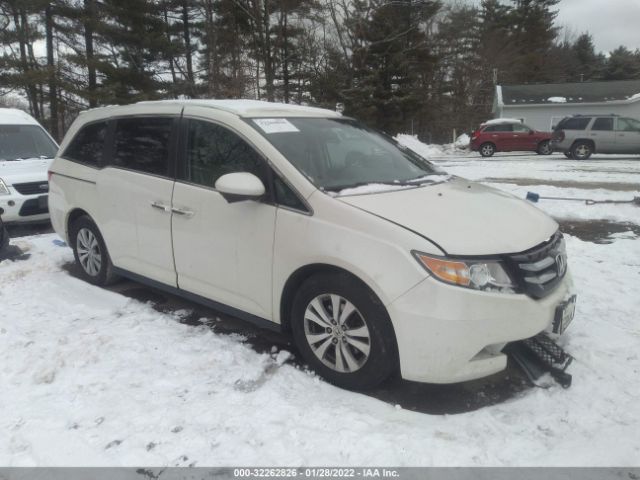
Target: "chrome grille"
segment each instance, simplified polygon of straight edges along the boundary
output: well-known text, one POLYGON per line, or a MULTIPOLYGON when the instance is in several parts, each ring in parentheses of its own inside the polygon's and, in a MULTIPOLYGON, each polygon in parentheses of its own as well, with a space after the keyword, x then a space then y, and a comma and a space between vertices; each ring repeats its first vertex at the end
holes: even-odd
POLYGON ((49 186, 47 181, 46 181, 12 184, 13 188, 18 192, 23 195, 46 194, 49 190, 49 186))
POLYGON ((559 231, 547 241, 522 253, 509 255, 509 262, 513 273, 523 291, 534 298, 542 298, 552 292, 566 274, 567 263, 563 235, 559 231))

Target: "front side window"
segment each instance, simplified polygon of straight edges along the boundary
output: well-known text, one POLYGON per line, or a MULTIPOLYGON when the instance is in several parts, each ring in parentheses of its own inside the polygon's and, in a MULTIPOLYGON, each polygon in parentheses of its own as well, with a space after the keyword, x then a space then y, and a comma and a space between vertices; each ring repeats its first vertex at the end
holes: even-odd
POLYGON ((0 125, 0 161, 11 161, 38 158, 52 158, 56 155, 57 147, 55 144, 40 126, 36 125, 0 125))
POLYGON ((94 166, 100 165, 102 159, 105 141, 108 129, 108 122, 99 122, 84 126, 75 136, 65 151, 63 156, 68 159, 94 166))
POLYGON ((521 124, 514 124, 513 126, 513 130, 514 132, 525 133, 529 133, 531 130, 528 126, 521 124))
POLYGON ((606 118, 597 118, 594 122, 592 129, 592 130, 597 131, 612 131, 613 129, 614 119, 609 117, 609 118, 604 117, 606 118))
POLYGON ((425 159, 397 143, 390 138, 367 128, 353 120, 338 118, 262 118, 246 120, 251 125, 279 150, 281 154, 317 187, 326 191, 335 191, 368 184, 417 185, 436 182, 433 176, 438 175, 441 179, 445 179, 444 174, 425 159))
POLYGON ((112 165, 146 173, 168 176, 169 154, 173 119, 168 117, 135 117, 118 119, 114 137, 114 149, 112 161, 112 165))
POLYGON ((264 172, 265 166, 263 159, 250 145, 235 133, 223 127, 213 123, 196 120, 189 120, 187 130, 187 148, 185 161, 181 163, 179 178, 196 184, 214 188, 218 178, 225 174, 237 172, 247 172, 256 175, 264 182, 265 178, 264 172))
POLYGON ((618 124, 617 131, 626 131, 630 132, 635 131, 640 131, 640 121, 634 119, 628 118, 618 118, 618 124))

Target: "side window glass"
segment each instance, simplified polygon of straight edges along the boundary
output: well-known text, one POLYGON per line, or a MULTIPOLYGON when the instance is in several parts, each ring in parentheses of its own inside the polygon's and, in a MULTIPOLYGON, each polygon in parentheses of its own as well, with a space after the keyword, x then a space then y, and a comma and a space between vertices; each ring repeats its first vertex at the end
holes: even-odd
POLYGON ((108 129, 107 122, 99 122, 83 126, 73 139, 65 151, 63 157, 72 160, 94 166, 99 166, 102 160, 104 145, 108 129))
POLYGON ((640 122, 636 120, 628 118, 618 118, 618 126, 617 131, 640 131, 640 122))
POLYGON ((225 128, 209 122, 194 120, 189 120, 187 132, 187 144, 186 159, 181 169, 180 178, 203 186, 214 187, 218 178, 224 174, 238 172, 247 172, 255 175, 265 182, 264 161, 254 149, 236 134, 225 128))
POLYGON ((287 184, 274 174, 274 183, 275 199, 277 204, 289 207, 298 210, 307 211, 306 207, 298 197, 287 184))
POLYGON ((118 119, 114 139, 114 150, 112 162, 113 165, 137 171, 159 175, 168 175, 169 151, 173 119, 168 117, 137 117, 131 118, 118 119))
POLYGON ((590 123, 591 119, 590 117, 584 118, 572 118, 568 119, 564 122, 563 122, 559 128, 567 130, 585 130, 589 123, 590 123))
POLYGON ((523 133, 527 133, 531 130, 529 128, 524 125, 520 124, 514 124, 513 127, 513 131, 516 132, 523 133))
POLYGON ((597 118, 594 122, 592 129, 592 130, 597 131, 612 131, 613 129, 614 118, 597 118))
POLYGON ((495 125, 490 125, 484 129, 484 132, 493 132, 497 131, 497 126, 495 125))
POLYGON ((502 125, 498 125, 496 131, 499 132, 510 132, 514 131, 514 126, 511 124, 500 124, 502 125))

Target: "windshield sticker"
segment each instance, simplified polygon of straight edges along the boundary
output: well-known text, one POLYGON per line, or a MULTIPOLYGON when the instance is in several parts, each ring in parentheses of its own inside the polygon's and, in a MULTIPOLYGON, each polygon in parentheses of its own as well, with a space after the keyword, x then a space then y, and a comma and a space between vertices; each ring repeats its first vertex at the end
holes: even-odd
POLYGON ((261 118, 259 119, 253 119, 253 122, 261 128, 267 134, 275 133, 296 132, 300 132, 297 128, 286 119, 282 118, 261 118))

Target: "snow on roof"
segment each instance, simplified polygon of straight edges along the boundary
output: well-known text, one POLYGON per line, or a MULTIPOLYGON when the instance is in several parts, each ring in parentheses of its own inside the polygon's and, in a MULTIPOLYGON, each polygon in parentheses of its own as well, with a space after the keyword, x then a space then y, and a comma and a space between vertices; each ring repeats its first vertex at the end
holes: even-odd
POLYGON ((139 102, 139 104, 166 103, 214 108, 226 111, 244 117, 292 116, 335 117, 341 117, 340 113, 331 110, 314 107, 290 104, 261 101, 256 100, 238 99, 219 100, 209 99, 178 99, 174 100, 167 100, 139 102))
POLYGON ((0 124, 5 125, 39 125, 35 119, 25 112, 21 110, 13 108, 0 108, 0 124))
POLYGON ((521 104, 590 103, 599 103, 616 101, 631 102, 640 100, 640 80, 624 80, 622 81, 595 81, 549 84, 536 84, 504 85, 500 86, 502 101, 504 105, 521 104))
POLYGON ((482 123, 482 125, 490 125, 508 123, 521 123, 523 122, 519 119, 511 118, 495 118, 482 123))

